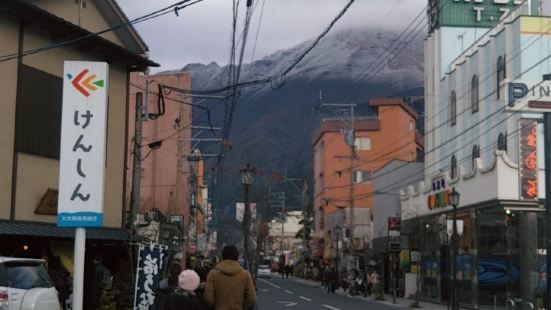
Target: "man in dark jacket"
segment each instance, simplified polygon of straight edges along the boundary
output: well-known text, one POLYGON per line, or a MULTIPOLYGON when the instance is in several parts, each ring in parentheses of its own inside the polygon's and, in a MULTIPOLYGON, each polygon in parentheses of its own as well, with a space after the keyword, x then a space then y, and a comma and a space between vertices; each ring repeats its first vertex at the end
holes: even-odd
POLYGON ((223 260, 210 271, 207 277, 207 282, 204 294, 205 302, 215 310, 239 310, 248 309, 256 304, 256 293, 254 284, 250 273, 241 267, 237 261, 239 254, 235 246, 231 245, 225 247, 222 252, 222 256, 223 260))
POLYGON ((91 309, 96 309, 100 306, 101 296, 103 288, 102 286, 104 277, 104 273, 106 272, 106 268, 102 262, 103 260, 101 255, 97 254, 94 258, 94 268, 92 284, 91 291, 91 309))

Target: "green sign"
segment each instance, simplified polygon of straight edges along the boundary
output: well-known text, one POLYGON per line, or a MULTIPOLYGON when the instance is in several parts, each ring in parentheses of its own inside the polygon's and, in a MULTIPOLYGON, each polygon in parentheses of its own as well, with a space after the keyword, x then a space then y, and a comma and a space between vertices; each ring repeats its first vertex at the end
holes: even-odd
POLYGON ((503 17, 505 16, 513 9, 523 2, 523 0, 429 0, 428 14, 429 20, 429 28, 430 32, 442 26, 471 27, 491 28, 503 17))

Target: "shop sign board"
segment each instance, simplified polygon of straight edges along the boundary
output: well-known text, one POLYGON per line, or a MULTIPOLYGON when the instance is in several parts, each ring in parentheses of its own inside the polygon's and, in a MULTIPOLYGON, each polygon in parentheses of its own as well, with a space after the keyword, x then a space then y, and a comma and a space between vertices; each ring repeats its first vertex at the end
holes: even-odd
POLYGON ((451 203, 450 194, 451 196, 451 192, 450 190, 446 190, 438 193, 428 195, 427 198, 427 205, 430 210, 436 209, 439 208, 443 208, 450 205, 451 203))
POLYGON ((108 64, 104 62, 72 61, 65 61, 64 65, 63 86, 63 100, 61 134, 59 191, 57 221, 59 227, 103 227, 103 208, 106 132, 106 116, 108 76, 108 64))
POLYGON ((523 0, 429 0, 428 12, 429 24, 429 31, 431 32, 442 26, 465 27, 473 27, 490 28, 494 26, 501 18, 505 16, 513 9, 523 2, 523 0))
POLYGON ((520 138, 519 147, 519 174, 520 196, 520 200, 531 200, 533 201, 538 199, 538 172, 537 161, 538 163, 537 154, 537 121, 533 119, 521 119, 519 122, 519 140, 520 138))
POLYGON ((514 81, 507 84, 507 105, 506 110, 512 112, 551 112, 551 81, 547 80, 542 81, 514 81))
POLYGON ((400 251, 401 238, 400 234, 401 226, 401 218, 399 217, 389 217, 387 222, 388 226, 387 225, 388 231, 388 247, 389 251, 400 251))

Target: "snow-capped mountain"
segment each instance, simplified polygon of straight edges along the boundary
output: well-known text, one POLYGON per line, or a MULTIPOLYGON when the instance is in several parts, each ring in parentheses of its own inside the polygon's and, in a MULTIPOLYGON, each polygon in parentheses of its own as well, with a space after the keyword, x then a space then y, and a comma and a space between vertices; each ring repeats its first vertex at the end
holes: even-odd
MULTIPOLYGON (((367 98, 394 95, 420 95, 423 82, 423 44, 420 38, 413 41, 387 63, 383 60, 396 44, 397 34, 389 32, 374 32, 354 30, 348 30, 327 35, 288 75, 284 87, 274 91, 269 84, 242 89, 233 119, 230 136, 232 149, 226 149, 224 162, 230 167, 230 175, 226 179, 225 191, 240 193, 236 182, 239 171, 247 162, 267 171, 287 171, 291 176, 312 178, 312 138, 321 118, 335 116, 317 108, 319 92, 323 91, 324 100, 331 102, 355 102, 361 114, 372 113, 367 106, 367 98), (369 79, 359 80, 359 77, 370 75, 369 79)), ((281 50, 259 60, 243 65, 240 82, 248 81, 280 74, 310 45, 310 41, 285 50, 281 50)), ((223 67, 214 62, 209 64, 188 64, 178 71, 192 72, 192 90, 212 89, 225 86, 228 82, 227 66, 223 67)), ((205 105, 212 107, 213 126, 222 127, 225 105, 212 101, 205 105)), ((219 145, 201 145, 204 153, 217 153, 219 145)), ((206 118, 197 118, 203 111, 194 109, 194 122, 206 125, 206 118)), ((228 202, 236 196, 228 195, 224 200, 228 202)))
MULTIPOLYGON (((384 61, 392 50, 401 50, 404 44, 397 42, 398 34, 390 32, 373 32, 354 30, 348 30, 330 34, 317 45, 291 72, 287 79, 308 81, 325 80, 356 80, 360 77, 371 76, 365 81, 374 84, 391 82, 397 91, 421 86, 423 78, 423 49, 422 40, 414 40, 399 54, 394 57, 389 61, 384 61)), ((242 66, 241 81, 246 81, 278 75, 294 62, 305 49, 311 45, 312 41, 307 41, 292 48, 278 51, 264 58, 242 66)), ((180 71, 188 71, 193 73, 193 89, 210 89, 227 85, 227 66, 223 67, 213 62, 207 65, 194 63, 184 66, 180 71)))

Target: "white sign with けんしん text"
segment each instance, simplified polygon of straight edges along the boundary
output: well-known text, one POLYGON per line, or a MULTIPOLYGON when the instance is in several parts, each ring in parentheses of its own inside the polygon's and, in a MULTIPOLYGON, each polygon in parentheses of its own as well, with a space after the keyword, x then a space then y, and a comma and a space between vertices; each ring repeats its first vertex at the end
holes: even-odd
POLYGON ((108 74, 108 64, 104 62, 70 61, 64 61, 62 121, 61 136, 60 159, 60 172, 57 225, 61 227, 103 227, 103 207, 106 133, 106 117, 108 74))

